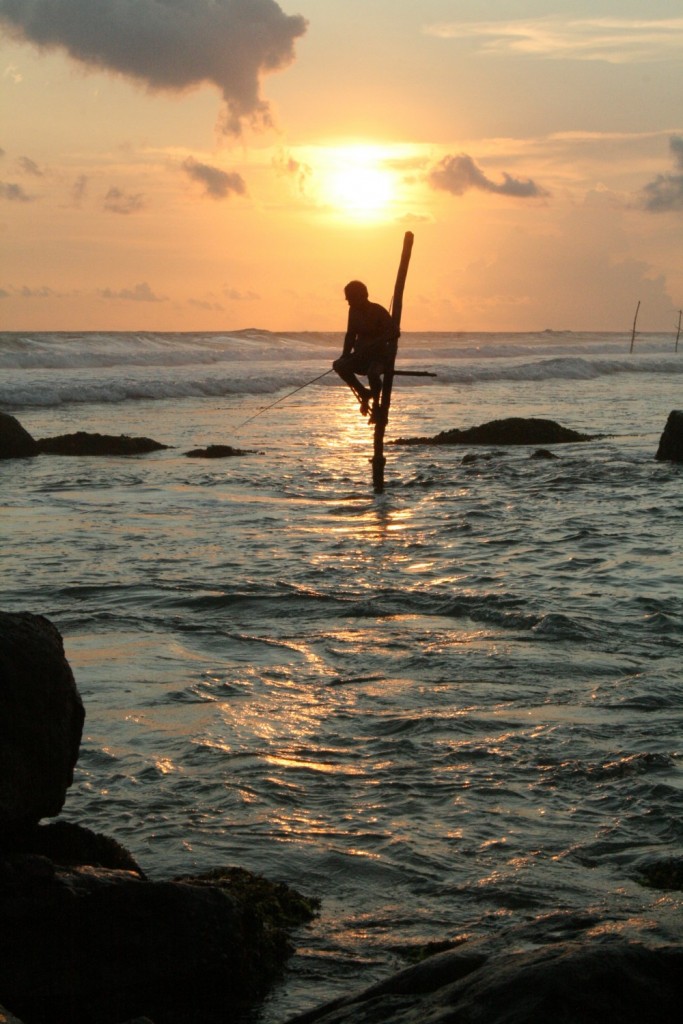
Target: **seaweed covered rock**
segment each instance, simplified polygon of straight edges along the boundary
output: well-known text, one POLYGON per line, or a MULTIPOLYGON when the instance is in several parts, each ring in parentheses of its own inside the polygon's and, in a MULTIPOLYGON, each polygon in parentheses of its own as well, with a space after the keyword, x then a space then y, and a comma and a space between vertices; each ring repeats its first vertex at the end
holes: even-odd
POLYGON ((6 413, 0 412, 0 459, 33 457, 39 454, 39 448, 37 442, 19 422, 16 418, 6 413))
POLYGON ((465 429, 453 429, 441 432, 433 437, 399 438, 392 443, 399 445, 546 445, 590 441, 598 435, 588 435, 566 428, 551 420, 535 418, 512 417, 505 419, 490 421, 479 426, 465 429))
POLYGON ((44 617, 27 613, 0 612, 0 843, 5 835, 32 826, 42 818, 56 816, 61 811, 77 760, 84 719, 84 710, 71 669, 65 657, 62 639, 57 629, 44 617))
POLYGON ((672 410, 670 413, 659 443, 658 449, 655 458, 661 461, 683 462, 683 411, 672 410))
POLYGON ((167 449, 169 446, 145 437, 133 437, 126 435, 107 435, 80 431, 36 441, 40 453, 75 456, 136 455, 167 449))
POLYGON ((683 948, 679 934, 655 934, 641 921, 606 922, 598 917, 557 914, 488 939, 471 941, 429 958, 360 993, 338 1000, 292 1019, 289 1024, 381 1024, 422 1024, 426 1020, 447 1024, 550 1024, 643 1024, 646 1020, 663 1024, 678 1024, 683 993, 683 948))

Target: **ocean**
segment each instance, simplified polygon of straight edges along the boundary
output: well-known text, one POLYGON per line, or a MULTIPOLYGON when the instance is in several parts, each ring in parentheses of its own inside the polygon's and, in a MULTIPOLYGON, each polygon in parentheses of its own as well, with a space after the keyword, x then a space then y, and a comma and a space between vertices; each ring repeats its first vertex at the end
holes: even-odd
POLYGON ((320 917, 294 936, 297 949, 285 976, 256 1016, 259 1024, 281 1024, 293 1015, 391 974, 414 946, 477 935, 563 909, 659 920, 681 910, 681 893, 646 888, 638 878, 643 858, 680 856, 683 833, 683 467, 653 458, 668 414, 683 405, 683 357, 667 334, 629 334, 549 332, 534 334, 403 334, 397 366, 438 375, 396 378, 387 435, 386 492, 375 496, 371 481, 372 429, 335 373, 321 377, 341 350, 342 335, 251 330, 228 333, 13 333, 0 335, 0 405, 37 438, 83 431, 152 437, 171 448, 139 457, 42 457, 0 462, 2 561, 0 608, 45 614, 59 627, 87 712, 80 758, 62 816, 119 839, 155 879, 235 863, 322 899, 320 917), (530 448, 403 447, 388 442, 512 416, 547 417, 596 439, 555 447, 553 459, 531 458, 530 448), (238 459, 188 459, 188 449, 226 443, 249 452, 238 459))

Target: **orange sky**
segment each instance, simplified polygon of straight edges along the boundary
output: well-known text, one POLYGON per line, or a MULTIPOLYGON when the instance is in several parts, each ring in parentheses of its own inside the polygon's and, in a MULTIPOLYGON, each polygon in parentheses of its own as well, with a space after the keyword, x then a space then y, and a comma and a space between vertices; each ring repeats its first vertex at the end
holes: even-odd
POLYGON ((640 330, 673 330, 683 301, 683 13, 673 0, 579 0, 571 5, 538 0, 426 0, 410 4, 387 0, 307 0, 277 4, 274 0, 100 0, 97 19, 85 16, 94 0, 0 0, 0 77, 4 118, 0 139, 1 323, 8 330, 227 330, 253 326, 277 330, 343 330, 347 313, 341 289, 350 277, 366 280, 373 300, 389 303, 404 230, 416 234, 403 317, 404 330, 629 330, 638 299, 640 330))

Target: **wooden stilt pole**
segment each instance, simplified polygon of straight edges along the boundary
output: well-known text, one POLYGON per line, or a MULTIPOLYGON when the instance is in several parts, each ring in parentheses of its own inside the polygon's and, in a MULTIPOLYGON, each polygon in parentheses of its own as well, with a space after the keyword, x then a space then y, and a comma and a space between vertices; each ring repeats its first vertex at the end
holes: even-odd
POLYGON ((683 311, 679 309, 679 317, 678 322, 677 333, 675 343, 675 352, 678 352, 678 345, 681 332, 681 320, 683 316, 683 311))
POLYGON ((630 348, 630 353, 632 353, 634 348, 634 342, 636 334, 636 324, 639 310, 640 306, 640 299, 638 301, 634 318, 632 332, 630 348))
MULTIPOLYGON (((382 494, 384 489, 384 469, 386 462, 383 450, 384 435, 388 420, 394 376, 394 366, 398 344, 398 336, 392 347, 383 377, 382 388, 374 433, 374 445, 372 463, 373 487, 375 493, 382 494)), ((406 232, 393 295, 391 314, 399 334, 401 320, 404 288, 409 265, 414 237, 413 232, 406 232)))

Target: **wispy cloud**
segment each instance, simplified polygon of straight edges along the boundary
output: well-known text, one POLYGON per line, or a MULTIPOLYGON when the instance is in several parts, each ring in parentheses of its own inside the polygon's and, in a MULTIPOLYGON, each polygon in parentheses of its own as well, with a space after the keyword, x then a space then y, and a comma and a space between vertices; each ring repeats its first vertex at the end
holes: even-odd
POLYGON ((299 15, 286 15, 275 0, 108 0, 95 6, 93 0, 0 0, 0 21, 16 37, 44 49, 64 49, 74 60, 95 69, 119 73, 153 89, 178 91, 208 83, 218 86, 225 102, 224 131, 239 134, 244 123, 270 124, 270 110, 260 94, 261 76, 287 67, 294 58, 294 41, 306 32, 307 21, 299 15))
POLYGON ((432 188, 443 190, 456 195, 462 195, 472 189, 505 196, 520 198, 541 198, 550 194, 531 179, 521 180, 503 172, 503 182, 495 182, 488 178, 471 157, 465 153, 455 156, 446 156, 428 172, 427 179, 432 188))
POLYGON ((190 157, 183 162, 183 169, 191 179, 201 184, 204 188, 204 194, 214 199, 224 199, 233 194, 246 195, 246 183, 240 174, 236 172, 228 172, 208 164, 199 162, 190 157))
POLYGON ((150 302, 160 302, 167 301, 166 296, 157 296, 146 281, 137 284, 132 288, 126 288, 119 290, 115 290, 108 288, 99 291, 100 297, 105 299, 119 301, 150 302))
POLYGON ((675 173, 658 175, 653 181, 644 186, 642 196, 643 205, 648 210, 654 212, 683 211, 683 136, 671 136, 670 145, 675 167, 675 173))
POLYGON ((11 182, 0 182, 0 199, 4 199, 13 202, 30 202, 36 198, 26 193, 22 186, 17 183, 11 182))
POLYGON ((80 206, 87 192, 88 180, 86 175, 82 174, 77 177, 71 188, 71 201, 73 205, 80 206))
POLYGON ((509 54, 552 59, 633 63, 680 59, 683 46, 683 18, 653 19, 606 18, 565 19, 550 17, 502 22, 449 22, 430 25, 424 30, 427 34, 444 38, 474 41, 480 52, 490 54, 509 54))
POLYGON ((117 187, 111 187, 105 196, 103 205, 105 210, 118 214, 127 215, 138 212, 144 208, 146 204, 143 194, 126 193, 117 187))
POLYGON ((28 157, 24 156, 19 158, 18 162, 21 169, 25 174, 38 177, 43 177, 44 172, 43 172, 35 161, 28 157))

